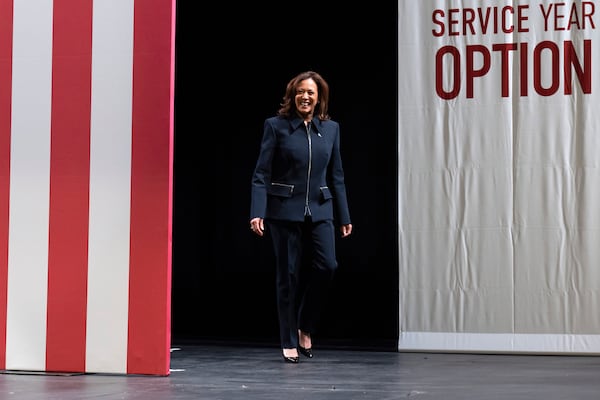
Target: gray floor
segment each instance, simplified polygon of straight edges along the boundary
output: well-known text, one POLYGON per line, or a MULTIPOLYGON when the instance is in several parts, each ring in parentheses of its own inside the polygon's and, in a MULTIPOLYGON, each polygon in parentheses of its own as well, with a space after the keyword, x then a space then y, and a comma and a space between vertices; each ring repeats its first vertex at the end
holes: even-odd
POLYGON ((0 400, 27 400, 32 399, 55 400, 116 399, 131 400, 179 399, 183 400, 220 399, 226 400, 367 399, 379 400, 396 399, 442 399, 447 400, 518 399, 600 399, 600 356, 582 356, 504 355, 466 354, 406 353, 329 349, 315 349, 314 359, 301 358, 300 364, 285 364, 278 349, 266 346, 254 347, 215 345, 185 345, 173 347, 171 354, 171 374, 167 377, 121 376, 90 374, 57 375, 0 373, 0 400))

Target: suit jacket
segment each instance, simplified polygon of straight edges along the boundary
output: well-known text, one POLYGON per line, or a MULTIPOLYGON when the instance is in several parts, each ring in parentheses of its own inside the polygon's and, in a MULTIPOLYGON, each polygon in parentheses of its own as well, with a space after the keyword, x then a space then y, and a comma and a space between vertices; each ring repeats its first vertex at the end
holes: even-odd
POLYGON ((301 117, 286 118, 279 115, 265 119, 260 151, 251 182, 251 219, 256 217, 292 221, 303 221, 308 210, 314 221, 333 219, 342 225, 351 223, 349 211, 340 150, 340 131, 338 123, 331 120, 321 121, 317 118, 313 118, 310 129, 305 126, 301 117))

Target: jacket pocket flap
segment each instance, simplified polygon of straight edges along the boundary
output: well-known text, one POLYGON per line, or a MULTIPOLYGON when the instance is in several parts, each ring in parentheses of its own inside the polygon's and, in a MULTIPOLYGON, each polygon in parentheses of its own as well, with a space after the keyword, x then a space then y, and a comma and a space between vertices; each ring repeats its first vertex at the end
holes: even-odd
POLYGON ((277 183, 272 183, 270 186, 269 190, 269 194, 282 197, 291 197, 293 193, 294 185, 285 184, 277 183))
POLYGON ((325 201, 330 199, 333 197, 328 187, 325 186, 320 188, 321 193, 321 197, 323 201, 325 201))

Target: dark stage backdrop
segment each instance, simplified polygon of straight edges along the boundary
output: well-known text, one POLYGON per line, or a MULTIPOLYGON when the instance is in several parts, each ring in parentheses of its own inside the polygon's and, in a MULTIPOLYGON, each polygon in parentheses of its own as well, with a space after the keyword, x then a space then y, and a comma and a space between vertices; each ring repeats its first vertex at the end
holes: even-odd
POLYGON ((341 124, 341 145, 354 230, 352 237, 338 241, 339 267, 315 342, 321 345, 396 350, 398 334, 397 113, 397 2, 345 3, 339 7, 322 2, 306 3, 273 3, 272 7, 256 3, 202 2, 182 0, 177 3, 173 246, 172 343, 213 341, 235 343, 278 344, 274 274, 270 243, 253 235, 249 229, 250 180, 260 143, 263 120, 277 112, 287 81, 295 74, 310 69, 320 72, 331 85, 330 115, 341 124))

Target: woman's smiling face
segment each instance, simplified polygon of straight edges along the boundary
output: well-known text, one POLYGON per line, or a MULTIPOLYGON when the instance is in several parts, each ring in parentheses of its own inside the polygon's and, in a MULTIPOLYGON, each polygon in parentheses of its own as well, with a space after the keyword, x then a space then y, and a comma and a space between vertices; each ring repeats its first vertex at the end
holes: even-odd
POLYGON ((305 120, 311 120, 316 106, 318 102, 318 87, 315 81, 311 78, 299 82, 296 88, 295 101, 295 105, 298 112, 305 120))

